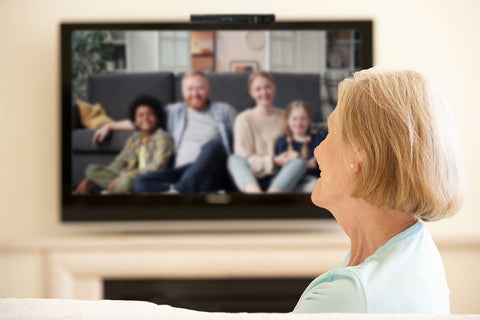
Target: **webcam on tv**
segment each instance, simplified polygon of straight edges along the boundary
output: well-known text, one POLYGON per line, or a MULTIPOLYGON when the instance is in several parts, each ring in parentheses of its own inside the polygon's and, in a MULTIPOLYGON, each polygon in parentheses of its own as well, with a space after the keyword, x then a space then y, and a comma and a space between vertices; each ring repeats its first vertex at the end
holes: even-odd
POLYGON ((190 22, 200 24, 204 23, 207 24, 215 23, 228 24, 273 24, 275 21, 275 14, 203 14, 192 14, 190 17, 190 22))

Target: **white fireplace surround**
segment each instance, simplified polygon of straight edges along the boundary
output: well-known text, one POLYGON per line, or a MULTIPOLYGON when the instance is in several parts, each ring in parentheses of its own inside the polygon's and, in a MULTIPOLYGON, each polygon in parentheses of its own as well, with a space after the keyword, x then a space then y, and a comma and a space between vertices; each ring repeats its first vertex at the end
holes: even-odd
POLYGON ((103 280, 109 279, 222 279, 246 277, 250 278, 261 277, 315 277, 325 271, 338 266, 343 260, 348 250, 348 240, 345 235, 338 231, 304 234, 286 233, 265 235, 261 233, 174 235, 108 236, 56 240, 50 239, 36 242, 35 246, 41 249, 46 259, 46 284, 47 296, 53 298, 84 299, 103 299, 103 280))
MULTIPOLYGON (((169 230, 160 231, 150 230, 134 234, 108 229, 96 230, 91 226, 80 229, 71 227, 69 234, 47 237, 4 239, 0 241, 1 267, 3 271, 2 289, 9 288, 3 296, 79 299, 103 299, 103 281, 109 279, 213 279, 287 277, 313 278, 324 272, 340 265, 349 249, 349 239, 334 220, 315 230, 297 230, 265 231, 260 227, 255 231, 238 231, 222 229, 189 231, 169 230)), ((451 292, 452 312, 477 313, 478 288, 479 278, 469 273, 471 266, 480 264, 480 239, 478 235, 466 236, 462 235, 452 236, 432 234, 443 258, 451 292)))

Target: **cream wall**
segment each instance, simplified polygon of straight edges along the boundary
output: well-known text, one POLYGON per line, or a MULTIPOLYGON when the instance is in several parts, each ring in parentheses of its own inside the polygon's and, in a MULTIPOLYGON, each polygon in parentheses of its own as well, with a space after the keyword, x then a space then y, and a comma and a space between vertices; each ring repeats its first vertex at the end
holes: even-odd
MULTIPOLYGON (((480 109, 477 101, 480 69, 479 56, 480 2, 476 0, 409 0, 401 1, 367 0, 362 1, 350 0, 328 1, 318 0, 290 2, 243 0, 233 5, 228 1, 103 0, 70 1, 66 0, 1 0, 0 8, 0 241, 16 241, 28 238, 86 234, 85 229, 67 228, 59 223, 60 158, 59 151, 60 118, 59 103, 59 23, 85 21, 188 21, 189 13, 275 13, 278 20, 295 19, 374 19, 374 60, 376 65, 398 68, 404 67, 417 69, 431 77, 443 90, 453 109, 461 137, 467 175, 468 191, 464 207, 456 217, 429 226, 435 238, 473 239, 478 239, 480 220, 478 198, 480 187, 480 151, 478 147, 480 109)), ((465 252, 445 252, 447 271, 451 280, 452 295, 457 295, 454 312, 480 312, 479 308, 469 296, 478 296, 479 279, 464 276, 478 259, 478 246, 470 246, 465 252)), ((34 274, 40 274, 41 263, 32 255, 3 258, 0 271, 12 272, 30 260, 34 274)), ((42 280, 36 277, 26 285, 27 291, 1 284, 9 283, 0 279, 3 295, 40 296, 42 280)), ((3 277, 12 279, 15 275, 1 272, 3 277)))

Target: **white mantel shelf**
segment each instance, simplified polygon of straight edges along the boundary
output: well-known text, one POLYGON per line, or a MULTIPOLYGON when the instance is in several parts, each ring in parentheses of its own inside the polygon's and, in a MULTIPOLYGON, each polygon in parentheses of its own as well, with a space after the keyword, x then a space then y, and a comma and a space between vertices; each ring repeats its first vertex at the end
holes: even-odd
MULTIPOLYGON (((120 250, 153 249, 164 250, 189 249, 208 250, 229 249, 270 250, 339 248, 348 250, 349 242, 348 238, 338 225, 333 223, 330 227, 318 231, 300 232, 250 232, 174 233, 111 233, 101 234, 97 233, 48 237, 28 237, 0 240, 0 250, 4 252, 15 251, 49 251, 108 250, 120 250)), ((480 234, 474 236, 448 235, 444 236, 432 235, 437 246, 444 248, 467 247, 480 248, 480 234)))
POLYGON ((325 234, 297 234, 293 233, 271 234, 260 233, 220 234, 209 235, 205 234, 183 234, 161 235, 91 235, 60 237, 30 238, 6 240, 0 243, 1 250, 77 250, 132 249, 169 249, 176 248, 204 249, 239 248, 255 250, 296 248, 341 247, 348 246, 348 239, 344 234, 337 232, 329 232, 325 234))

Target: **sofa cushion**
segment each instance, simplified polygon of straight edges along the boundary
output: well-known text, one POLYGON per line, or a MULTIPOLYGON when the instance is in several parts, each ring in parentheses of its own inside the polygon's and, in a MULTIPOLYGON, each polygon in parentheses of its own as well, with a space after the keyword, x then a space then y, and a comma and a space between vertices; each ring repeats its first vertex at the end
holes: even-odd
POLYGON ((165 105, 174 101, 174 87, 173 74, 169 72, 154 72, 150 73, 107 74, 97 75, 93 75, 88 78, 88 100, 93 103, 101 103, 107 114, 115 120, 122 120, 127 118, 128 106, 133 99, 140 94, 148 94, 158 99, 165 105))
POLYGON ((100 103, 93 104, 93 105, 85 101, 77 100, 76 103, 78 107, 81 122, 84 127, 88 129, 97 129, 108 123, 114 122, 113 121, 105 112, 100 103))
POLYGON ((92 145, 92 141, 95 130, 83 129, 77 129, 72 132, 72 152, 93 152, 97 153, 108 152, 112 152, 117 153, 121 151, 124 146, 127 139, 132 133, 132 131, 114 131, 109 133, 109 134, 102 143, 101 142, 97 148, 92 145))
POLYGON ((158 305, 150 302, 142 301, 98 300, 91 301, 85 300, 61 299, 23 299, 9 298, 0 300, 1 318, 14 320, 35 319, 74 320, 123 320, 127 319, 158 320, 227 320, 350 320, 472 320, 478 320, 480 316, 475 314, 438 315, 434 314, 379 314, 327 313, 305 314, 279 313, 249 313, 241 312, 235 313, 213 312, 206 312, 174 307, 167 305, 158 305))

